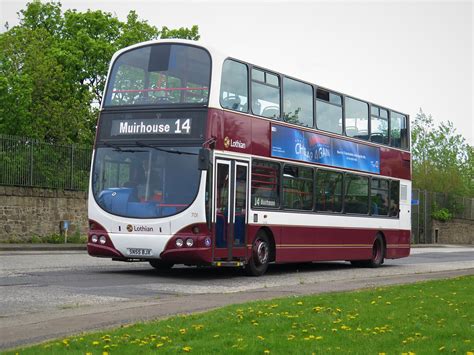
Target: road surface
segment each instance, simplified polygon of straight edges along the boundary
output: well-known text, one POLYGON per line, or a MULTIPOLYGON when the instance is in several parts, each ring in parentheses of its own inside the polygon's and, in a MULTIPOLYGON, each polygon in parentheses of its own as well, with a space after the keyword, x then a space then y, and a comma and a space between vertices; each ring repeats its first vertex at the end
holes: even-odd
POLYGON ((90 257, 83 251, 0 251, 0 288, 1 292, 0 315, 0 349, 4 349, 89 330, 138 321, 164 317, 175 314, 207 310, 227 304, 286 296, 345 290, 469 274, 474 274, 474 247, 445 247, 441 248, 413 248, 410 258, 387 261, 383 267, 376 269, 357 269, 345 262, 333 262, 293 265, 272 265, 266 275, 258 278, 246 277, 238 269, 221 269, 178 267, 166 272, 157 272, 146 263, 122 263, 90 257))

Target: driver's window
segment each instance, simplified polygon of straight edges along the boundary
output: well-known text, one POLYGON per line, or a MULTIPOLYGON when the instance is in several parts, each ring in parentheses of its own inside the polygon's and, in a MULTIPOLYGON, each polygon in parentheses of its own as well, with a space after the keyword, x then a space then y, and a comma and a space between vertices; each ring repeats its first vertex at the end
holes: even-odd
POLYGON ((222 107, 233 110, 243 112, 248 112, 248 70, 246 65, 229 59, 224 62, 223 67, 221 84, 220 101, 222 107))

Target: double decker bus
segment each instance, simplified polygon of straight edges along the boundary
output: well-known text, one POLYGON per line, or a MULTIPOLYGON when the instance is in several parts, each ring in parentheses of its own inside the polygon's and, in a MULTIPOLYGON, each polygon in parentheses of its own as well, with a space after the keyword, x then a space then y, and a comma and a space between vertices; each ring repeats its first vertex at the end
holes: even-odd
POLYGON ((165 269, 177 264, 243 267, 249 275, 263 275, 270 263, 284 263, 338 260, 349 261, 355 266, 378 267, 387 259, 406 257, 410 252, 410 230, 411 172, 409 142, 409 118, 406 114, 222 54, 197 42, 178 40, 161 40, 137 44, 119 51, 112 58, 98 124, 90 176, 88 254, 123 261, 148 261, 154 268, 165 269))

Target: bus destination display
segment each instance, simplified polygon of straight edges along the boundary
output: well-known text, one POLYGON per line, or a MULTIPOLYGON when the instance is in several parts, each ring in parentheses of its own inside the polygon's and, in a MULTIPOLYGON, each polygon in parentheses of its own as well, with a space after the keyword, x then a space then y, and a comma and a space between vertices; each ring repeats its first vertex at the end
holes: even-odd
POLYGON ((110 135, 113 136, 142 135, 160 134, 187 135, 191 134, 192 124, 191 118, 174 118, 170 119, 164 118, 165 119, 146 119, 138 120, 134 119, 116 120, 112 122, 110 135))

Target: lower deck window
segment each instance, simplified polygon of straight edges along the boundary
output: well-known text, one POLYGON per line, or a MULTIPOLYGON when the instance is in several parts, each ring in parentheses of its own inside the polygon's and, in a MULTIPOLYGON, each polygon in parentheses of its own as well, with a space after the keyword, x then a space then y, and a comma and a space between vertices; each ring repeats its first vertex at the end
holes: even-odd
POLYGON ((313 206, 313 170, 310 168, 291 165, 285 165, 283 171, 283 208, 303 210, 312 210, 313 206))
POLYGON ((368 206, 369 198, 369 178, 350 174, 347 174, 345 180, 345 192, 344 211, 347 213, 364 214, 368 214, 369 210, 368 206))
POLYGON ((316 177, 316 210, 320 211, 335 212, 342 212, 342 194, 343 174, 341 173, 323 170, 318 170, 316 177))
POLYGON ((252 162, 252 179, 251 198, 253 207, 263 207, 278 208, 280 204, 279 188, 280 184, 279 180, 280 176, 280 165, 277 163, 255 160, 252 162))

